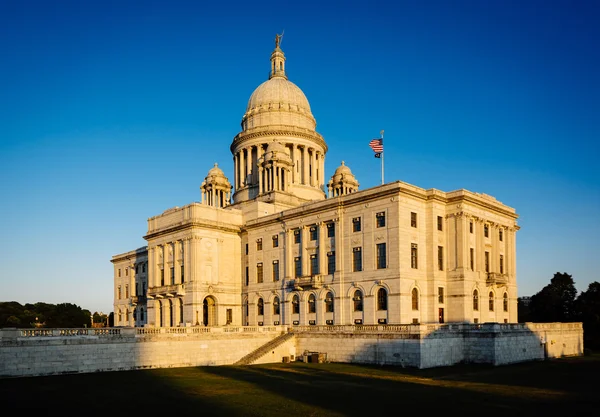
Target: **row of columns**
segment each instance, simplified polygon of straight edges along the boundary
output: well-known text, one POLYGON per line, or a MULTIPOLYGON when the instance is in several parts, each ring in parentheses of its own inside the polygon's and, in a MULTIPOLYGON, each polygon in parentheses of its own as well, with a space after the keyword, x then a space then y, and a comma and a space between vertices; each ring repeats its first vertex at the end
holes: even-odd
MULTIPOLYGON (((324 154, 319 150, 313 147, 304 146, 294 144, 285 146, 289 151, 289 155, 294 165, 290 172, 291 176, 289 180, 291 184, 296 184, 309 185, 315 187, 320 187, 325 183, 324 178, 324 154)), ((260 144, 241 149, 234 154, 234 190, 238 190, 250 185, 258 185, 260 176, 259 173, 258 161, 263 157, 266 151, 268 144, 260 144)))
POLYGON ((224 187, 220 187, 215 185, 203 185, 201 195, 201 203, 211 206, 221 208, 228 206, 231 199, 231 190, 224 187))

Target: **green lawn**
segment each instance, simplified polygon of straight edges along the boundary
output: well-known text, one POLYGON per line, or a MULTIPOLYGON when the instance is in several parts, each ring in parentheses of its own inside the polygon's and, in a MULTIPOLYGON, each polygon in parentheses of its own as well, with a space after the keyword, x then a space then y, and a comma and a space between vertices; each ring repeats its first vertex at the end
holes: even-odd
POLYGON ((155 415, 180 417, 196 415, 227 416, 357 416, 402 415, 406 413, 462 413, 466 416, 585 416, 600 415, 600 354, 582 357, 569 358, 496 367, 468 365, 421 370, 401 368, 330 363, 303 363, 185 368, 0 379, 0 409, 21 414, 31 411, 38 412, 43 416, 55 415, 68 416, 104 415, 131 416, 155 415))

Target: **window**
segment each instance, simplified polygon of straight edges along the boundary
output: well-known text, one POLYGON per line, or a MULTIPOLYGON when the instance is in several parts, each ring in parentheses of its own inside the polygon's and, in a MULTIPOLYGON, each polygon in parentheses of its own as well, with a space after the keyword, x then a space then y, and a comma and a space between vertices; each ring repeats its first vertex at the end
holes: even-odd
POLYGON ((175 283, 175 269, 176 268, 172 267, 170 269, 170 280, 171 285, 174 285, 175 283))
POLYGON ((376 252, 377 260, 376 258, 377 265, 377 269, 385 269, 387 265, 386 262, 386 243, 381 243, 376 245, 376 252))
POLYGON ((319 274, 319 261, 318 256, 317 254, 314 254, 310 255, 310 274, 314 276, 319 274))
POLYGON ((297 278, 302 276, 302 266, 301 257, 296 257, 294 258, 295 272, 295 277, 297 278))
POLYGON ((146 271, 146 264, 144 264, 146 263, 142 264, 142 273, 145 273, 146 271))
POLYGON ((129 285, 125 285, 125 297, 126 299, 129 298, 129 285))
POLYGON ((250 284, 249 283, 249 268, 250 267, 246 266, 245 271, 245 277, 246 285, 250 284))
POLYGON ((257 251, 261 251, 262 249, 262 238, 260 238, 256 240, 256 249, 257 251))
POLYGON ((415 243, 411 244, 411 268, 416 269, 418 268, 418 248, 417 244, 413 244, 415 243))
POLYGON ((353 249, 353 271, 355 272, 362 271, 362 256, 361 247, 356 247, 354 248, 353 249))
POLYGON ((334 312, 334 305, 333 294, 332 292, 328 292, 326 295, 325 300, 325 312, 330 313, 334 312))
POLYGON ((142 284, 142 295, 145 296, 146 296, 146 284, 144 281, 142 284))
POLYGON ((310 240, 312 241, 316 241, 318 238, 318 230, 317 226, 311 226, 309 230, 310 234, 310 240))
POLYGON ((184 273, 184 265, 181 265, 180 267, 180 271, 181 283, 184 283, 185 282, 184 273))
POLYGON ((249 312, 249 305, 247 300, 245 300, 244 303, 244 314, 246 318, 248 318, 249 312))
POLYGON ((231 324, 233 316, 232 309, 227 309, 226 312, 226 324, 231 324))
POLYGON ((477 290, 474 290, 473 295, 473 309, 474 311, 478 311, 479 307, 478 292, 477 290))
POLYGON ((264 303, 262 298, 259 298, 257 302, 257 315, 260 316, 264 315, 264 303))
POLYGON ((262 283, 263 281, 263 263, 257 263, 256 276, 257 274, 257 283, 262 283))
POLYGON ((335 237, 335 223, 327 223, 327 237, 335 237))
POLYGON ((504 293, 503 298, 503 308, 504 312, 508 312, 508 294, 506 293, 504 293))
POLYGON ((166 285, 164 283, 164 269, 162 269, 160 270, 161 274, 160 273, 161 277, 161 286, 162 286, 166 285))
POLYGON ((493 312, 494 310, 494 293, 490 291, 489 296, 489 311, 493 312))
POLYGON ((353 232, 357 232, 361 231, 361 218, 359 217, 355 217, 357 218, 353 218, 352 223, 353 221, 353 232))
POLYGON ((484 227, 484 237, 489 237, 489 225, 485 224, 484 227))
POLYGON ((308 313, 315 313, 316 311, 316 303, 315 296, 314 294, 310 294, 308 298, 308 313))
POLYGON ((437 216, 437 230, 439 231, 443 231, 443 218, 441 216, 437 216))
POLYGON ((122 293, 121 286, 118 286, 118 299, 121 299, 122 297, 122 293))
POLYGON ((503 259, 504 261, 503 255, 499 255, 499 270, 500 274, 504 274, 504 264, 503 259))
POLYGON ((490 272, 489 263, 489 252, 487 251, 486 250, 484 255, 485 263, 485 272, 488 273, 490 272))
POLYGON ((294 295, 292 299, 292 314, 299 314, 300 312, 299 302, 299 298, 298 295, 294 295))
POLYGON ((473 231, 473 221, 470 221, 469 226, 469 231, 472 235, 473 231))
POLYGON ((297 243, 301 243, 301 233, 299 229, 295 229, 294 232, 294 243, 299 244, 297 243))
POLYGON ((443 271, 444 260, 443 257, 443 248, 442 246, 438 246, 438 254, 437 252, 438 258, 438 269, 441 271, 443 271))
POLYGON ((417 213, 413 212, 411 212, 411 227, 417 228, 417 213))
POLYGON ((273 235, 272 238, 272 247, 274 248, 279 246, 278 242, 278 238, 279 236, 277 235, 273 235))
POLYGON ((501 229, 499 229, 499 241, 503 241, 503 230, 501 229))
POLYGON ((330 275, 334 274, 335 270, 335 263, 336 261, 335 256, 335 252, 328 252, 327 255, 327 265, 328 271, 326 272, 330 275))
POLYGON ((470 268, 472 272, 474 269, 474 249, 472 248, 470 248, 470 260, 469 258, 470 264, 470 268))
POLYGON ((276 296, 273 301, 273 315, 279 315, 280 313, 280 302, 278 297, 276 296))
POLYGON ((248 255, 249 251, 249 245, 247 244, 245 244, 245 254, 248 255))
POLYGON ((376 214, 376 228, 385 227, 385 212, 380 212, 376 214))
POLYGON ((129 267, 126 267, 125 270, 125 276, 128 276, 129 267))
POLYGON ((278 260, 274 260, 272 263, 272 279, 275 283, 275 281, 279 281, 279 265, 278 260))
POLYGON ((438 287, 438 302, 439 304, 443 304, 444 302, 444 288, 442 287, 438 287))
POLYGON ((119 267, 118 272, 118 277, 121 277, 121 270, 119 267))
POLYGON ((416 311, 419 310, 419 294, 417 288, 413 288, 412 293, 411 291, 412 310, 416 311))
POLYGON ((353 299, 353 310, 356 311, 363 311, 363 298, 362 293, 360 290, 356 290, 354 294, 353 299))
POLYGON ((144 308, 140 309, 140 321, 144 321, 145 320, 144 317, 144 309, 142 309, 144 308))
POLYGON ((380 288, 377 293, 377 310, 387 310, 387 292, 384 288, 380 288))

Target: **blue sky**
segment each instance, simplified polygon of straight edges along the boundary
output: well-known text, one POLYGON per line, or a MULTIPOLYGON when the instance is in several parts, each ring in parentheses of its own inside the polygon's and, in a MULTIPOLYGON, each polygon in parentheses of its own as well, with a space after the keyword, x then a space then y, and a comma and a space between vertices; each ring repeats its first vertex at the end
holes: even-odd
POLYGON ((579 292, 600 279, 591 261, 600 254, 600 151, 600 1, 376 1, 304 2, 62 1, 0 1, 0 191, 3 198, 0 207, 0 301, 73 303, 92 311, 112 312, 113 290, 112 256, 145 245, 146 220, 169 208, 200 200, 199 186, 215 161, 231 179, 233 168, 229 145, 237 133, 250 94, 267 78, 275 34, 285 31, 282 43, 289 78, 305 92, 329 150, 326 159, 327 179, 344 159, 364 189, 381 184, 380 165, 367 143, 385 129, 385 182, 400 180, 422 187, 450 191, 461 188, 486 193, 518 211, 521 229, 517 235, 517 277, 519 296, 532 295, 548 284, 556 271, 572 274, 579 292))

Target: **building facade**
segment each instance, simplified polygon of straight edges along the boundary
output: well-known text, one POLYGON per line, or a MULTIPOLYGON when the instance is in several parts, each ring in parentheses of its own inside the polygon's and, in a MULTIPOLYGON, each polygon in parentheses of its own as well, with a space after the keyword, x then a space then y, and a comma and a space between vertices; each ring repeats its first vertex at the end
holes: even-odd
POLYGON ((270 77, 252 93, 238 133, 230 146, 234 165, 234 177, 231 183, 216 163, 200 186, 201 202, 172 208, 148 220, 147 247, 113 256, 115 296, 115 326, 173 327, 177 326, 314 325, 517 322, 516 249, 517 215, 514 209, 497 201, 494 197, 462 189, 449 192, 423 188, 397 181, 363 190, 349 168, 342 162, 328 182, 325 177, 325 158, 328 148, 322 136, 316 132, 316 122, 303 91, 287 79, 284 56, 278 37, 271 58, 270 77))

